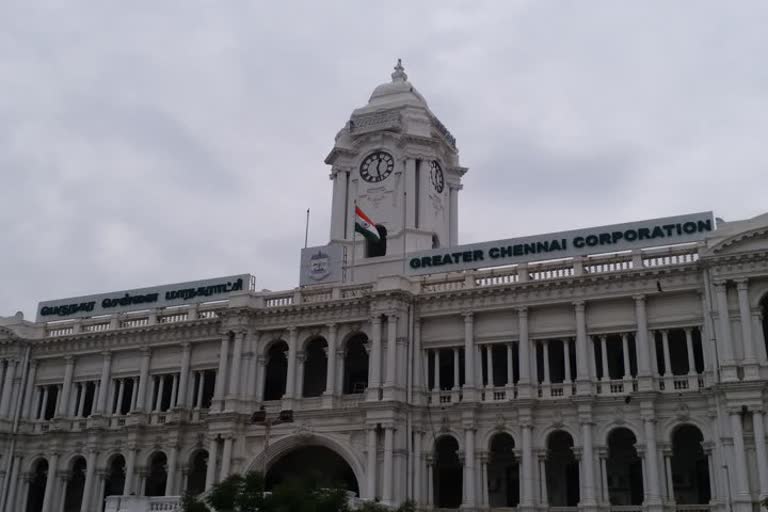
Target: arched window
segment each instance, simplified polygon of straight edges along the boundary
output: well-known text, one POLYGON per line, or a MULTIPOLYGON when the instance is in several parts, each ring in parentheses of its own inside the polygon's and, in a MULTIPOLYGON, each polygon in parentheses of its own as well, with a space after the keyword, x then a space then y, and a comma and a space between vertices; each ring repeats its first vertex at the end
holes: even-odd
POLYGON ((574 443, 570 433, 560 430, 550 434, 547 441, 546 484, 549 506, 569 506, 574 507, 578 505, 580 499, 579 476, 579 464, 573 452, 574 443))
POLYGON ((162 452, 156 452, 151 456, 145 486, 145 495, 149 497, 164 496, 166 491, 166 486, 168 477, 167 468, 167 456, 162 452))
POLYGON ((702 446, 703 436, 700 430, 692 425, 683 425, 676 429, 672 437, 672 477, 675 501, 678 505, 699 504, 708 504, 711 497, 709 475, 708 460, 702 446))
POLYGON ((198 495, 205 491, 206 476, 208 463, 209 453, 205 450, 199 450, 194 453, 189 464, 189 470, 187 484, 187 493, 194 495, 198 495))
POLYGON ((66 485, 63 512, 80 512, 84 492, 85 482, 86 462, 83 457, 78 457, 73 460, 71 465, 66 485))
POLYGON ((326 355, 328 348, 326 340, 322 337, 318 337, 308 342, 305 349, 304 358, 303 397, 317 397, 322 395, 325 390, 328 364, 328 357, 332 357, 331 353, 326 355))
POLYGON ((456 439, 451 436, 442 436, 435 441, 434 470, 433 481, 435 505, 440 508, 458 508, 462 502, 463 468, 458 453, 459 447, 456 439))
POLYGON ((488 486, 489 504, 491 508, 504 507, 516 507, 519 503, 520 494, 519 463, 514 453, 514 440, 509 434, 501 432, 493 436, 490 443, 490 458, 488 464, 488 482, 484 483, 488 486))
MULTIPOLYGON (((124 457, 120 453, 111 458, 108 464, 107 473, 104 483, 104 496, 117 496, 127 494, 132 490, 125 490, 125 479, 126 463, 124 457)), ((105 504, 102 504, 102 509, 104 508, 105 504)))
POLYGON ((288 345, 285 341, 280 341, 273 344, 270 348, 267 354, 266 373, 264 395, 264 400, 280 400, 286 391, 287 373, 287 359, 288 345))
POLYGON ((625 428, 616 428, 609 434, 608 441, 607 478, 610 504, 616 506, 642 505, 644 491, 643 484, 642 462, 637 453, 635 435, 629 430, 625 428))
POLYGON ((33 466, 32 473, 32 478, 29 484, 27 498, 27 503, 26 512, 42 512, 44 495, 47 481, 49 466, 47 460, 41 459, 33 466))
POLYGON ((344 377, 343 394, 354 394, 363 393, 366 389, 368 385, 368 376, 369 356, 366 348, 368 341, 368 337, 364 334, 360 333, 353 336, 347 341, 344 360, 344 377))
POLYGON ((383 225, 379 224, 375 225, 380 237, 380 241, 373 241, 369 239, 366 239, 366 257, 372 257, 385 256, 387 248, 387 230, 383 225))

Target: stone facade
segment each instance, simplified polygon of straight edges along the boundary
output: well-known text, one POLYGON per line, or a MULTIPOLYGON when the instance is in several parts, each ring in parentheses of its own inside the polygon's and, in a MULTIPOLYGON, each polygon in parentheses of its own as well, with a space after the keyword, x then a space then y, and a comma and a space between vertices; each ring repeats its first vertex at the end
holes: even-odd
POLYGON ((397 505, 409 497, 425 508, 613 509, 620 511, 676 509, 751 512, 758 499, 768 495, 768 458, 765 445, 766 413, 768 276, 768 216, 720 224, 705 243, 417 278, 403 276, 403 254, 434 246, 435 236, 449 247, 457 245, 457 195, 465 169, 459 166, 453 137, 430 111, 398 65, 391 84, 382 85, 339 134, 327 162, 333 166, 332 240, 355 252, 356 267, 344 283, 306 287, 282 292, 241 292, 223 302, 53 323, 25 321, 21 315, 0 319, 0 473, 4 511, 102 510, 105 494, 177 496, 186 490, 201 491, 230 474, 256 468, 268 472, 287 456, 306 447, 325 447, 344 460, 360 497, 397 505), (353 238, 349 205, 354 198, 386 221, 390 246, 384 257, 366 258, 366 241, 353 238), (361 158, 382 147, 396 155, 396 170, 385 187, 372 191, 354 175, 361 158), (429 159, 440 159, 447 184, 436 202, 429 177, 414 171, 429 159))

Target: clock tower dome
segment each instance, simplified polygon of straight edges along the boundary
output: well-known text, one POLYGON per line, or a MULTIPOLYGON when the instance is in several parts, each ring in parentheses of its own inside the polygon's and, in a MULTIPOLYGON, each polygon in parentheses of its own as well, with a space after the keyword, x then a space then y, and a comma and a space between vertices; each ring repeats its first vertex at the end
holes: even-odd
POLYGON ((354 110, 349 120, 337 135, 334 146, 325 161, 332 169, 333 195, 330 242, 344 246, 348 267, 354 259, 356 281, 371 279, 389 273, 394 274, 402 272, 404 254, 439 247, 451 247, 458 244, 458 194, 462 187, 461 178, 468 169, 460 166, 455 139, 429 108, 425 99, 409 81, 399 58, 390 81, 375 88, 366 106, 354 110), (381 238, 381 242, 371 242, 355 232, 355 205, 375 224, 381 238))

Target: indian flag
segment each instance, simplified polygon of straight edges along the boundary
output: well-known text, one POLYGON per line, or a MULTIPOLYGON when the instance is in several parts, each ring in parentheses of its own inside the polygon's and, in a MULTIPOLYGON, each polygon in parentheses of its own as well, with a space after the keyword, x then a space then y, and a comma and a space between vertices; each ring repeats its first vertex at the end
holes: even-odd
POLYGON ((355 231, 361 233, 366 238, 372 241, 380 241, 380 236, 375 224, 359 207, 355 206, 355 231))

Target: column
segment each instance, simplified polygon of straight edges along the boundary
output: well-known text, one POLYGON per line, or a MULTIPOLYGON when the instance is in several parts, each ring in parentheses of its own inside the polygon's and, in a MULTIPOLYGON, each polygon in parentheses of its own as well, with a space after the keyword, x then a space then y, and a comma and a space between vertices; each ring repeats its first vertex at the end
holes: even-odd
POLYGON ((124 488, 124 494, 129 495, 136 492, 134 488, 134 478, 136 455, 136 446, 129 446, 126 459, 125 481, 124 488))
POLYGON ((583 301, 578 301, 574 303, 576 323, 576 330, 577 334, 576 339, 577 384, 579 387, 578 394, 589 394, 591 391, 588 356, 588 346, 586 328, 585 305, 583 301))
POLYGON ((188 407, 188 396, 189 380, 191 357, 191 344, 187 342, 181 343, 182 349, 182 354, 179 381, 179 388, 177 398, 177 407, 184 408, 188 407))
POLYGON ((87 453, 85 481, 80 511, 83 512, 91 512, 90 502, 93 496, 94 488, 96 487, 94 479, 97 453, 94 448, 89 448, 87 453))
MULTIPOLYGON (((506 346, 507 377, 506 385, 510 388, 514 386, 514 377, 513 354, 513 343, 507 343, 506 346)), ((507 397, 512 399, 512 396, 507 397)))
POLYGON ((460 365, 459 349, 454 347, 453 352, 453 380, 454 384, 453 389, 456 390, 460 388, 460 372, 459 363, 460 365))
POLYGON ((380 315, 373 315, 370 320, 372 333, 370 361, 368 395, 368 400, 379 400, 379 389, 381 385, 381 319, 380 315))
POLYGON ((220 481, 221 481, 228 477, 230 473, 231 460, 233 447, 233 438, 230 436, 226 436, 224 440, 223 450, 222 455, 222 462, 220 472, 220 481))
POLYGON ((74 365, 75 361, 73 356, 68 354, 64 356, 65 363, 64 374, 64 379, 63 383, 62 394, 57 413, 58 416, 67 416, 69 412, 69 404, 71 401, 71 394, 73 375, 74 365))
POLYGON ((671 360, 669 347, 668 330, 661 330, 662 338, 662 343, 664 362, 665 368, 664 377, 672 377, 671 360))
POLYGON ((474 337, 473 315, 472 311, 463 313, 465 330, 464 335, 465 372, 465 377, 463 401, 475 401, 474 389, 476 381, 475 378, 475 366, 476 362, 475 358, 474 337))
POLYGON ((162 411, 162 405, 164 392, 165 380, 166 375, 155 376, 158 382, 158 391, 154 411, 162 411))
POLYGON ((590 419, 585 418, 581 420, 583 454, 582 452, 582 467, 584 475, 582 487, 581 504, 587 506, 592 506, 596 505, 595 496, 594 458, 592 432, 592 423, 590 419))
POLYGON ((600 466, 601 490, 601 503, 609 503, 609 492, 608 488, 607 467, 607 462, 608 454, 606 450, 602 450, 599 452, 600 466))
POLYGON ((0 399, 0 417, 8 417, 11 411, 12 389, 15 377, 16 361, 12 359, 7 359, 7 367, 4 380, 2 392, 2 396, 0 399))
POLYGON ((534 505, 533 486, 534 476, 533 459, 532 442, 532 432, 533 426, 529 419, 521 423, 522 433, 522 447, 521 468, 519 479, 521 483, 520 490, 521 494, 520 499, 520 508, 532 508, 534 505))
POLYGON ((21 416, 23 418, 32 418, 31 406, 33 401, 35 401, 34 395, 36 375, 38 365, 38 361, 33 358, 30 362, 29 372, 27 381, 21 416))
POLYGON ((481 469, 481 499, 480 506, 483 508, 487 508, 489 505, 488 480, 488 453, 483 451, 480 455, 481 469))
POLYGON ((44 492, 42 512, 53 512, 54 508, 53 497, 54 488, 56 484, 58 465, 58 453, 53 453, 48 460, 49 465, 48 468, 48 475, 44 492))
POLYGON ((367 435, 367 463, 366 472, 367 480, 366 484, 367 494, 367 499, 372 500, 376 498, 376 487, 377 477, 376 473, 377 465, 377 434, 375 425, 368 426, 367 435))
POLYGON ((296 371, 296 392, 297 398, 303 396, 304 386, 303 387, 304 382, 305 366, 307 355, 306 351, 299 351, 296 355, 296 364, 297 362, 296 371))
POLYGON ((384 452, 383 469, 382 482, 383 486, 382 493, 382 501, 386 504, 392 504, 394 496, 393 491, 394 476, 393 473, 393 455, 394 433, 394 427, 390 425, 384 426, 384 452))
POLYGON ((492 345, 486 345, 485 348, 486 353, 487 373, 487 384, 486 382, 487 387, 492 388, 494 387, 493 362, 493 356, 492 345))
POLYGON ((141 412, 145 412, 146 393, 147 384, 149 380, 149 370, 151 354, 151 349, 144 347, 141 350, 140 377, 139 375, 138 389, 136 399, 136 405, 135 410, 141 412))
POLYGON ((18 479, 20 467, 23 458, 19 455, 14 455, 12 464, 11 473, 9 477, 8 493, 6 497, 6 503, 8 504, 9 510, 14 510, 16 502, 16 491, 18 484, 18 479))
POLYGON ((546 449, 539 454, 538 462, 539 460, 539 478, 538 478, 540 490, 540 499, 541 505, 546 507, 549 503, 548 496, 546 466, 546 449))
POLYGON ((325 395, 331 396, 335 395, 336 371, 336 361, 337 327, 335 323, 331 323, 327 325, 328 331, 328 337, 327 341, 328 345, 328 350, 326 380, 325 395))
POLYGON ((726 283, 721 281, 714 283, 715 292, 718 316, 719 336, 719 340, 718 349, 720 350, 721 364, 725 366, 731 366, 735 364, 733 350, 730 320, 728 304, 726 283))
POLYGON ((385 387, 394 387, 396 383, 395 380, 397 361, 397 313, 393 311, 388 314, 387 323, 387 362, 385 387))
MULTIPOLYGON (((257 402, 263 402, 265 385, 266 373, 267 356, 262 354, 257 356, 258 378, 257 383, 256 398, 257 402)), ((197 400, 201 403, 201 397, 197 400)), ((201 381, 203 374, 201 371, 201 381)), ((202 397, 202 393, 198 396, 202 397)))
POLYGON ((216 468, 217 464, 218 440, 216 437, 211 437, 209 440, 208 455, 208 462, 206 472, 206 480, 205 487, 206 491, 210 490, 215 482, 216 468))
POLYGON ((414 321, 413 337, 414 335, 413 346, 413 355, 414 359, 413 376, 412 378, 414 390, 417 394, 424 391, 423 386, 423 375, 425 374, 423 362, 423 355, 421 347, 421 322, 419 318, 415 318, 414 321))
POLYGON ((635 313, 637 326, 637 330, 635 336, 635 344, 637 352, 637 367, 638 377, 651 377, 650 363, 651 359, 650 346, 650 342, 648 338, 648 330, 645 299, 644 295, 638 295, 633 297, 635 301, 635 313))
POLYGON ((297 351, 297 330, 294 326, 288 329, 288 348, 287 375, 286 390, 284 398, 290 400, 295 397, 297 351))
POLYGON ((562 340, 563 344, 563 351, 564 371, 565 383, 571 383, 572 381, 571 373, 570 356, 570 339, 566 338, 562 340))
POLYGON ((131 401, 130 407, 130 411, 134 411, 137 407, 138 390, 139 378, 135 376, 132 380, 131 401))
POLYGON ((423 487, 422 478, 423 464, 422 455, 423 457, 422 448, 422 434, 419 430, 414 430, 414 444, 413 455, 414 459, 413 494, 413 500, 417 506, 417 510, 422 503, 422 493, 423 487))
POLYGON ((550 385, 550 374, 549 357, 549 353, 548 340, 544 339, 541 343, 543 352, 543 370, 544 374, 543 379, 543 385, 550 385))
POLYGON ((519 339, 518 348, 519 352, 518 356, 519 364, 519 385, 530 385, 530 343, 528 333, 528 313, 527 308, 523 307, 518 309, 518 321, 519 339))
POLYGON ((667 500, 671 503, 675 503, 674 488, 672 476, 672 463, 671 465, 672 454, 671 450, 665 450, 664 454, 666 481, 667 492, 666 493, 667 500))
POLYGON ((174 408, 177 404, 179 374, 175 373, 172 376, 172 389, 170 397, 169 409, 174 408))
MULTIPOLYGON (((239 332, 235 333, 234 337, 232 361, 230 367, 229 384, 228 391, 225 395, 228 400, 236 400, 239 395, 240 384, 241 380, 241 363, 243 355, 243 346, 244 340, 247 334, 244 330, 239 332)), ((226 409, 231 409, 232 403, 227 405, 226 409)), ((293 394, 286 393, 289 397, 293 397, 293 394)))
POLYGON ((601 356, 602 374, 600 380, 603 381, 610 380, 610 375, 608 363, 607 350, 607 337, 608 336, 604 335, 599 336, 600 342, 601 352, 601 356))
POLYGON ((735 486, 734 501, 738 501, 751 502, 749 486, 749 477, 746 462, 742 423, 742 417, 739 409, 731 409, 729 413, 730 422, 733 439, 734 469, 734 479, 735 486))
POLYGON ((621 333, 622 345, 622 350, 624 369, 624 380, 632 380, 631 369, 631 363, 630 356, 629 352, 628 333, 621 333))
POLYGON ((761 500, 768 497, 768 456, 766 452, 764 415, 763 411, 758 409, 753 411, 752 417, 756 456, 758 469, 760 496, 761 500))
POLYGON ((440 349, 433 350, 434 370, 434 378, 433 389, 439 393, 441 389, 440 366, 440 349))
POLYGON ((467 493, 464 497, 464 505, 468 508, 472 508, 476 505, 475 478, 475 430, 474 426, 465 426, 465 453, 464 480, 467 493))
POLYGON ((109 385, 111 366, 111 352, 107 351, 102 353, 103 357, 102 371, 101 375, 99 392, 96 410, 97 414, 104 414, 106 411, 106 402, 109 389, 109 385))
POLYGON ((115 414, 122 414, 122 404, 124 397, 124 393, 125 389, 126 379, 117 379, 118 387, 118 391, 117 402, 115 410, 115 414))
POLYGON ((693 350, 692 333, 691 328, 685 328, 684 330, 686 338, 687 357, 689 370, 688 373, 689 376, 696 376, 697 372, 695 365, 694 354, 693 350))
POLYGON ((49 395, 49 386, 43 386, 43 391, 42 402, 41 407, 37 416, 37 419, 45 419, 45 412, 47 408, 48 401, 49 395))
POLYGON ((221 345, 219 353, 219 364, 216 379, 214 391, 213 401, 216 405, 211 408, 215 409, 224 409, 223 401, 226 393, 227 381, 227 365, 229 353, 229 333, 225 333, 221 339, 221 345))
POLYGON ((433 470, 434 458, 429 454, 426 461, 427 473, 427 497, 426 501, 428 510, 432 508, 434 503, 434 491, 433 487, 434 483, 433 470))
POLYGON ((177 495, 176 487, 177 475, 177 470, 178 448, 174 440, 168 450, 168 457, 167 476, 165 494, 167 496, 173 496, 177 495))

